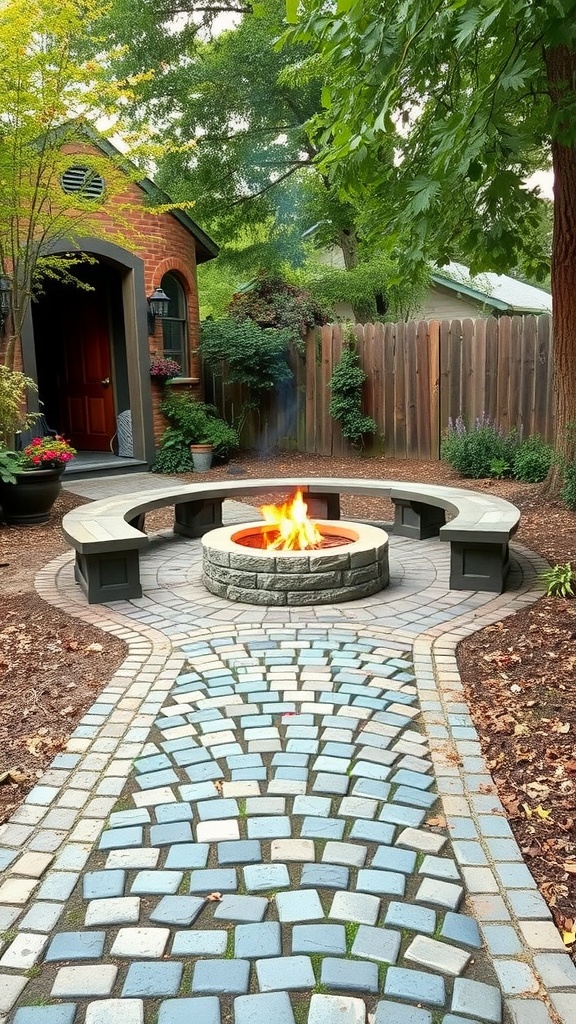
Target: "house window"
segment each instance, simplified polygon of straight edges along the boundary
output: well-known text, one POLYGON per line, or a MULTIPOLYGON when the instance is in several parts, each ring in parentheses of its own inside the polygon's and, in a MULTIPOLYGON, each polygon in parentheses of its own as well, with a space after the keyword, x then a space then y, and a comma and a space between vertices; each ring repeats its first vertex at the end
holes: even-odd
POLYGON ((188 376, 187 312, 186 299, 184 290, 178 279, 172 274, 165 274, 160 285, 170 300, 167 316, 162 319, 163 342, 163 351, 164 357, 176 360, 181 367, 182 376, 188 376))

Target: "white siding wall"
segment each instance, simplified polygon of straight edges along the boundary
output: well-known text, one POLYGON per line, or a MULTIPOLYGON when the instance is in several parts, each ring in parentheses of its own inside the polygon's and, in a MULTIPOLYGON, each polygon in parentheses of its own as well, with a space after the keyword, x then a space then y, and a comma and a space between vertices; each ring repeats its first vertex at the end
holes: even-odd
POLYGON ((433 285, 423 300, 420 308, 415 315, 414 319, 431 320, 429 319, 448 320, 470 318, 486 318, 493 315, 490 308, 475 303, 467 297, 460 297, 454 292, 433 285))

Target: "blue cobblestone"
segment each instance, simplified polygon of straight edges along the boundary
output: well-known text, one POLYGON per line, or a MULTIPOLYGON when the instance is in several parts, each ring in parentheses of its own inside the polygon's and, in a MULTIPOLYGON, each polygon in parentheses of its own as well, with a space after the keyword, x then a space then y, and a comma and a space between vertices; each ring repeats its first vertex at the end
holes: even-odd
MULTIPOLYGON (((387 972, 384 989, 384 993, 395 998, 402 998, 413 1002, 426 1004, 435 1007, 443 1007, 446 1002, 446 994, 444 978, 435 974, 395 967, 390 967, 387 972)), ((456 983, 461 979, 457 979, 456 983)))
POLYGON ((262 1022, 274 1022, 274 1024, 296 1024, 289 996, 284 992, 271 992, 237 997, 234 1001, 234 1024, 262 1024, 262 1022))
POLYGON ((234 959, 215 960, 200 960, 196 962, 192 983, 192 992, 204 994, 245 994, 248 990, 249 980, 250 962, 246 960, 234 959))
POLYGON ((316 983, 311 961, 308 956, 293 956, 258 960, 256 964, 256 970, 258 982, 261 991, 276 991, 301 990, 313 988, 316 983))
POLYGON ((221 1024, 220 1005, 218 997, 190 997, 192 998, 171 999, 163 1001, 159 1006, 158 1024, 191 1024, 197 1022, 203 1024, 221 1024))
POLYGON ((280 956, 282 948, 280 924, 274 920, 260 923, 240 924, 235 928, 234 937, 234 950, 236 958, 253 959, 280 956))
POLYGON ((375 963, 363 961, 355 961, 329 957, 325 957, 322 962, 321 975, 321 982, 330 990, 340 990, 344 989, 354 992, 378 992, 378 968, 375 963))
POLYGON ((146 997, 151 998, 176 995, 179 989, 183 970, 183 964, 176 962, 152 961, 146 962, 142 961, 129 966, 121 994, 122 998, 135 997, 146 997))

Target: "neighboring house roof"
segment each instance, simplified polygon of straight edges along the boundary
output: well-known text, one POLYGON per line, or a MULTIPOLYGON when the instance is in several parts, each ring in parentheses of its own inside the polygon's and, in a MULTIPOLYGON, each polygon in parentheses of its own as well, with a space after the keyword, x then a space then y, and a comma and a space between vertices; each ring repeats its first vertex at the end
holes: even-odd
POLYGON ((489 272, 472 276, 468 268, 458 263, 451 263, 431 273, 431 281, 438 286, 451 290, 491 308, 497 313, 512 313, 538 314, 552 311, 552 298, 549 291, 525 284, 512 277, 489 272))
MULTIPOLYGON (((198 243, 196 254, 196 262, 200 264, 216 257, 219 253, 219 247, 189 216, 185 211, 174 206, 174 208, 168 211, 168 215, 175 217, 194 237, 198 243)), ((89 124, 85 123, 82 126, 82 131, 90 142, 99 148, 104 154, 116 159, 120 157, 133 172, 135 166, 118 148, 89 124)), ((136 180, 141 190, 159 205, 169 205, 174 204, 172 198, 157 186, 152 179, 147 177, 136 180)), ((64 137, 67 126, 63 125, 60 131, 64 137)))

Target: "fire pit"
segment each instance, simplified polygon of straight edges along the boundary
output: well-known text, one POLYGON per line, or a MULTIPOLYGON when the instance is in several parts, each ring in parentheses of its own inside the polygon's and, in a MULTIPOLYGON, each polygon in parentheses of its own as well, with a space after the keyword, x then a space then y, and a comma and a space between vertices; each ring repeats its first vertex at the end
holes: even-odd
POLYGON ((328 604, 364 598, 386 587, 389 581, 388 535, 376 527, 339 521, 310 520, 301 495, 298 491, 294 501, 280 507, 264 506, 261 510, 265 521, 219 528, 203 536, 203 583, 210 592, 230 600, 262 605, 299 605, 328 604))

